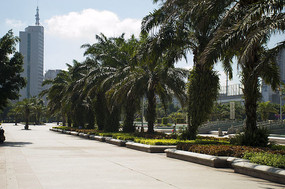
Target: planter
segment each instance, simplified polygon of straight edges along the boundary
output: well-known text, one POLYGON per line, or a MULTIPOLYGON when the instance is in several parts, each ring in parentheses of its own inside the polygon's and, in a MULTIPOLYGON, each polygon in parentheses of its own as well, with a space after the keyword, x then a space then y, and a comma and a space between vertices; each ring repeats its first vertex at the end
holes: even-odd
POLYGON ((89 138, 89 134, 84 134, 83 137, 85 138, 89 138))
POLYGON ((113 139, 112 138, 105 141, 108 143, 113 144, 118 146, 122 146, 122 147, 126 146, 126 141, 125 140, 113 139))
POLYGON ((169 146, 163 145, 149 145, 143 144, 132 142, 127 142, 126 145, 127 148, 129 148, 141 151, 152 153, 165 153, 163 152, 167 149, 174 149, 177 147, 173 145, 167 145, 169 146))
POLYGON ((95 135, 89 135, 89 139, 94 140, 95 140, 95 135))
POLYGON ((236 159, 232 161, 231 165, 235 172, 251 176, 260 178, 271 181, 283 184, 285 184, 285 171, 284 169, 276 168, 270 166, 254 164, 255 163, 251 163, 247 160, 241 159, 236 159))
POLYGON ((267 180, 283 184, 285 184, 285 170, 283 169, 276 168, 269 166, 254 164, 255 163, 250 163, 249 160, 231 157, 222 157, 209 155, 190 152, 179 150, 172 149, 168 149, 166 150, 165 150, 167 158, 168 157, 178 159, 191 162, 209 166, 217 168, 233 168, 235 172, 267 180))
POLYGON ((220 157, 209 155, 196 153, 179 150, 172 149, 168 149, 166 150, 165 150, 167 158, 168 157, 178 159, 191 162, 209 166, 217 168, 226 168, 230 167, 230 165, 227 160, 229 158, 227 157, 220 157))
POLYGON ((105 142, 105 137, 101 136, 95 136, 94 139, 101 142, 105 142))
POLYGON ((72 131, 71 130, 70 134, 76 136, 80 135, 79 134, 78 132, 72 131))

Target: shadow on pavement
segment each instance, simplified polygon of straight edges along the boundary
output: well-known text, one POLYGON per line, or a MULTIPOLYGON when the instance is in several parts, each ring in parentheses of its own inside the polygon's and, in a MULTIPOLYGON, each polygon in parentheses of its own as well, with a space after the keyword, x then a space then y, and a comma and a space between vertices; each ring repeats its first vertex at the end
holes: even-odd
POLYGON ((33 144, 30 142, 5 142, 1 144, 0 143, 0 147, 4 146, 13 147, 22 147, 26 145, 33 144))

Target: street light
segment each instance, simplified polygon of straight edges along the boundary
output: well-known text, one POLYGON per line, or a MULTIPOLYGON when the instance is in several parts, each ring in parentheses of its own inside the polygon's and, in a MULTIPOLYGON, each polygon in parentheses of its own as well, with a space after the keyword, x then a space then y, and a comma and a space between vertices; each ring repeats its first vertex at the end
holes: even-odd
POLYGON ((283 121, 282 114, 282 89, 280 86, 279 88, 280 102, 280 121, 282 122, 283 121))

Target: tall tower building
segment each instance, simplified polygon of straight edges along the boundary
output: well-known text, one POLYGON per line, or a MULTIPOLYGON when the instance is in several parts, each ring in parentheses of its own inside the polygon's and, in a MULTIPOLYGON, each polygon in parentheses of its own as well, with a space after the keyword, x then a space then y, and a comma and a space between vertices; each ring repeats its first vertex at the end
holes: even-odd
POLYGON ((42 91, 43 74, 44 54, 44 27, 40 25, 39 10, 37 6, 36 13, 36 21, 35 26, 28 26, 24 31, 20 31, 20 49, 19 47, 20 52, 24 57, 24 71, 21 75, 26 78, 27 82, 27 86, 20 91, 21 96, 20 100, 31 97, 36 96, 42 91))

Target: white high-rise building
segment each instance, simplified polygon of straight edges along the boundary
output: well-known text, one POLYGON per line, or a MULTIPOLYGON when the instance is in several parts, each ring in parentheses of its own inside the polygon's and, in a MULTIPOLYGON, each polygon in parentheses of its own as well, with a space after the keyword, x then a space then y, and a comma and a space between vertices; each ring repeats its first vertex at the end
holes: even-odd
MULTIPOLYGON (((52 80, 56 78, 56 76, 63 70, 57 69, 55 70, 49 70, 45 73, 44 80, 52 80)), ((43 89, 48 89, 52 86, 50 85, 47 85, 43 86, 43 89)))
POLYGON ((44 58, 44 27, 40 26, 39 19, 40 21, 39 14, 39 10, 37 6, 36 13, 36 21, 35 26, 28 26, 24 31, 20 31, 20 52, 24 57, 24 71, 21 75, 26 78, 27 82, 27 86, 20 91, 21 96, 20 100, 31 97, 36 96, 42 91, 43 74, 44 58))

